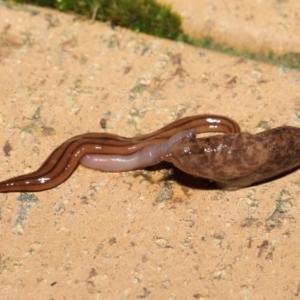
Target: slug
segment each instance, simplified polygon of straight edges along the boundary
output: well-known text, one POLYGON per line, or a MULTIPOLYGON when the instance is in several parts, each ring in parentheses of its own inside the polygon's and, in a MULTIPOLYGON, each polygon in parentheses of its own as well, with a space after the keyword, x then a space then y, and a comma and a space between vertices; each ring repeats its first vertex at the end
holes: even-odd
POLYGON ((285 126, 265 131, 254 135, 246 132, 212 136, 210 137, 197 139, 184 137, 177 143, 172 146, 164 160, 169 161, 182 171, 197 177, 200 177, 215 181, 220 188, 230 190, 234 190, 249 186, 255 183, 263 182, 290 171, 300 166, 300 128, 285 126))
POLYGON ((128 138, 113 134, 103 133, 87 133, 76 136, 67 140, 54 150, 37 171, 24 175, 19 176, 0 182, 0 192, 32 192, 41 191, 53 188, 65 181, 74 171, 80 162, 89 167, 107 171, 123 171, 141 168, 158 163, 168 156, 172 149, 183 140, 195 140, 196 134, 207 132, 237 133, 241 130, 236 122, 223 116, 207 115, 192 116, 177 120, 154 132, 132 138, 128 138))

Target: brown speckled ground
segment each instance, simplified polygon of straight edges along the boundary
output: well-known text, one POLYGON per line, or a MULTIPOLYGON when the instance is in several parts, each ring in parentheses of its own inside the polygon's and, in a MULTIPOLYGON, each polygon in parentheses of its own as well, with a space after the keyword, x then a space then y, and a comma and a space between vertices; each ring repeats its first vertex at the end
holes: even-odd
MULTIPOLYGON (((53 190, 26 195, 18 193, 0 194, 0 299, 298 299, 300 291, 300 236, 299 171, 265 184, 232 192, 218 190, 202 181, 197 182, 175 170, 174 178, 166 175, 173 170, 148 170, 113 174, 94 171, 79 167, 69 180, 53 190)), ((7 157, 1 149, 0 162, 0 178, 4 179, 35 170, 55 147, 71 136, 90 131, 105 131, 127 136, 151 132, 180 117, 204 113, 224 114, 238 121, 244 131, 254 132, 285 124, 300 126, 300 72, 214 53, 182 44, 134 33, 121 29, 112 30, 107 24, 92 23, 53 11, 30 8, 26 10, 9 9, 0 4, 0 139, 2 149, 8 142, 12 149, 7 157), (103 130, 100 125, 101 118, 107 119, 107 129, 103 130)))

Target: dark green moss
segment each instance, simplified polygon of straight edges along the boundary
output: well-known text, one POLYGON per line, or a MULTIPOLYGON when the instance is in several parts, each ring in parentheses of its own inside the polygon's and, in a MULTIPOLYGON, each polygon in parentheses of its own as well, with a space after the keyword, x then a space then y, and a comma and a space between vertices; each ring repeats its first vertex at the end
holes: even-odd
POLYGON ((211 37, 206 37, 201 40, 198 40, 190 38, 186 42, 195 46, 224 53, 234 56, 260 61, 271 64, 276 65, 280 65, 289 68, 296 69, 300 69, 300 53, 287 53, 283 55, 275 55, 271 50, 268 54, 260 53, 256 53, 248 51, 242 51, 227 45, 215 43, 211 37))
POLYGON ((28 3, 50 7, 55 7, 62 11, 71 11, 92 19, 102 21, 109 21, 112 26, 119 26, 128 28, 138 32, 142 32, 156 36, 174 40, 184 40, 187 38, 182 29, 180 16, 172 11, 170 6, 157 3, 155 0, 100 0, 86 0, 82 1, 66 0, 16 0, 16 2, 23 3, 28 3))
POLYGON ((43 6, 50 7, 54 8, 55 6, 56 1, 54 0, 16 0, 13 2, 20 3, 26 3, 33 4, 39 6, 43 6))

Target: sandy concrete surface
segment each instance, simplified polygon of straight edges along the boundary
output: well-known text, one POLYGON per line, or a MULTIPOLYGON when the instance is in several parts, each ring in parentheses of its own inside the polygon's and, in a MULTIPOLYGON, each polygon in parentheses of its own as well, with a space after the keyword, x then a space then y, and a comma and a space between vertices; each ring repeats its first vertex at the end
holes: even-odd
POLYGON ((183 29, 194 37, 201 38, 204 36, 211 36, 216 43, 224 43, 233 47, 248 51, 268 53, 270 51, 280 54, 299 52, 300 46, 300 2, 291 0, 266 0, 262 1, 232 0, 228 1, 210 0, 188 0, 184 1, 180 0, 159 0, 160 2, 172 5, 173 10, 180 14, 183 19, 183 29))
MULTIPOLYGON (((17 193, 0 194, 0 299, 298 299, 300 291, 300 209, 299 194, 300 170, 267 183, 232 192, 217 190, 211 183, 187 176, 169 166, 160 168, 112 174, 90 170, 80 166, 67 181, 56 188, 42 192, 25 194, 17 193)), ((55 147, 72 136, 90 131, 109 132, 130 136, 151 132, 180 117, 204 113, 223 114, 236 120, 244 131, 255 133, 268 128, 284 125, 300 126, 300 72, 197 49, 187 45, 131 32, 124 29, 112 29, 108 24, 94 23, 54 11, 35 8, 10 9, 0 4, 0 139, 1 143, 0 178, 4 179, 36 170, 55 147), (100 121, 106 118, 106 129, 101 128, 100 121)))

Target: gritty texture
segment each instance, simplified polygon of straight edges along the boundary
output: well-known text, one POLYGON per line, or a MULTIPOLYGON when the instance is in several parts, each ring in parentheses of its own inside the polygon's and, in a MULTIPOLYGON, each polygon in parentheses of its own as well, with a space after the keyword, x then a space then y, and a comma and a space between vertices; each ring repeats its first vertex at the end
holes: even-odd
MULTIPOLYGON (((16 193, 0 194, 0 299, 253 299, 297 299, 300 293, 299 244, 300 218, 299 194, 300 172, 296 171, 282 178, 257 186, 230 192, 215 189, 208 181, 192 179, 166 165, 160 168, 115 174, 93 171, 80 166, 70 179, 58 187, 44 192, 26 194, 16 193)), ((203 113, 223 114, 236 120, 243 130, 254 134, 270 128, 286 125, 300 127, 300 73, 296 71, 214 53, 178 43, 131 32, 52 11, 33 8, 9 9, 0 4, 0 29, 1 45, 0 68, 0 139, 3 150, 0 156, 0 180, 36 170, 52 150, 68 138, 86 132, 110 132, 129 137, 154 131, 180 117, 203 113)))
POLYGON ((217 43, 224 44, 246 51, 282 54, 287 53, 299 53, 300 45, 300 37, 299 33, 300 23, 300 1, 285 1, 271 0, 259 1, 233 0, 229 1, 207 0, 188 0, 184 1, 180 0, 158 0, 162 3, 171 5, 173 10, 177 12, 183 18, 183 29, 192 36, 197 38, 210 37, 217 43))

